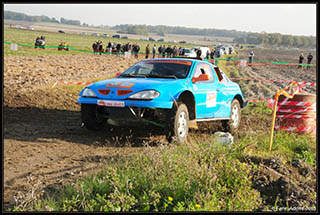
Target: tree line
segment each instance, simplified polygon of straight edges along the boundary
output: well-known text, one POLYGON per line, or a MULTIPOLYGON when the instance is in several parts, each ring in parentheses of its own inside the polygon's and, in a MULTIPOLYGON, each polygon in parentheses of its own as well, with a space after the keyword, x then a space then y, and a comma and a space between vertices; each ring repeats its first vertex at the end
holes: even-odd
POLYGON ((245 36, 249 33, 240 31, 232 30, 214 29, 204 28, 206 29, 193 28, 177 26, 172 26, 158 25, 154 26, 148 25, 138 25, 124 24, 120 24, 122 25, 117 25, 111 28, 120 32, 123 32, 135 34, 135 32, 140 31, 148 33, 155 33, 161 36, 163 36, 166 34, 172 34, 193 35, 206 36, 227 37, 232 37, 230 38, 241 37, 245 36))
MULTIPOLYGON (((59 19, 61 20, 57 20, 55 17, 51 18, 47 16, 42 15, 40 16, 33 16, 27 15, 23 13, 8 11, 4 11, 4 19, 15 20, 21 21, 38 22, 44 22, 57 23, 64 24, 75 25, 80 26, 81 24, 82 23, 78 20, 73 20, 62 18, 59 19)), ((84 26, 89 26, 85 23, 82 24, 84 26)))
POLYGON ((301 36, 285 35, 278 33, 250 33, 245 37, 239 37, 235 38, 233 42, 243 44, 251 44, 275 46, 291 47, 306 48, 315 48, 316 46, 316 38, 312 36, 301 36))

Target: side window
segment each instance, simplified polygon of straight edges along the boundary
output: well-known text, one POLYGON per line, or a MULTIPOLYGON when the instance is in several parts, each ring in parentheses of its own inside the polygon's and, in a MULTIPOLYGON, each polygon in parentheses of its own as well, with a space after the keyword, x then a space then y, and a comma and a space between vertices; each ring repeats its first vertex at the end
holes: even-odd
POLYGON ((193 77, 193 78, 197 78, 202 74, 207 74, 209 76, 209 80, 207 81, 202 81, 205 82, 213 82, 214 80, 213 72, 210 66, 210 65, 202 63, 198 63, 195 70, 193 77))

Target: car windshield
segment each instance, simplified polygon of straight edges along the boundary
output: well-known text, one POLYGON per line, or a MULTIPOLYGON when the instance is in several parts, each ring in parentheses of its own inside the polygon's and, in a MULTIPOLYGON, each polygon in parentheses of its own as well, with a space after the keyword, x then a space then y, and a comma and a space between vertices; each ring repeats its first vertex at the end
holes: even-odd
POLYGON ((185 49, 185 53, 190 53, 190 49, 185 49))
POLYGON ((188 74, 192 63, 192 61, 172 60, 153 60, 151 61, 146 61, 140 62, 131 67, 120 75, 119 77, 134 77, 155 78, 166 78, 181 79, 186 78, 188 74))

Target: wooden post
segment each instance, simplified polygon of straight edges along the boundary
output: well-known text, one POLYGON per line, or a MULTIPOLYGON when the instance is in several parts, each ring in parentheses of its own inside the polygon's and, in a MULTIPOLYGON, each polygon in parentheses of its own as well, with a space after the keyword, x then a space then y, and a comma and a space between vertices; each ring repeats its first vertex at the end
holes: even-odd
POLYGON ((274 129, 275 125, 275 121, 277 109, 277 105, 279 96, 279 90, 277 90, 275 97, 273 106, 272 121, 271 130, 269 145, 269 152, 271 152, 272 145, 273 139, 274 129))

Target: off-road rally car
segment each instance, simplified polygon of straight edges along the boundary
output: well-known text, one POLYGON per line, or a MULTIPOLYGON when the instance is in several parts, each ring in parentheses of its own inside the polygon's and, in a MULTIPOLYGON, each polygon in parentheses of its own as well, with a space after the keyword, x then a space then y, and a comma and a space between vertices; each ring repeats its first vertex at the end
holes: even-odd
POLYGON ((132 123, 137 126, 138 122, 154 124, 163 127, 167 132, 167 138, 170 143, 174 139, 179 143, 186 141, 190 125, 198 122, 205 121, 221 120, 225 129, 233 134, 239 127, 241 116, 241 108, 245 107, 246 103, 240 88, 238 84, 233 82, 216 66, 209 62, 193 58, 159 58, 140 61, 115 78, 96 82, 84 88, 79 95, 78 101, 81 105, 81 117, 84 126, 90 130, 99 130, 106 126, 122 126, 132 123))

